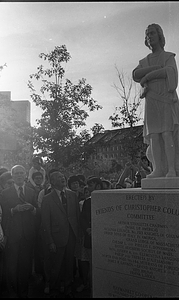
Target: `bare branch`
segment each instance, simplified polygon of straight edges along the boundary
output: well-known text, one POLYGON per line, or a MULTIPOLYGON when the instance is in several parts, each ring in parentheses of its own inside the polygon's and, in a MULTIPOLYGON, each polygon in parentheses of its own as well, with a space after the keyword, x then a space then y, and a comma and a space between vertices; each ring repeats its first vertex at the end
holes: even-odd
POLYGON ((109 118, 112 122, 112 125, 115 126, 125 127, 125 125, 129 125, 131 127, 135 126, 141 119, 138 113, 138 107, 139 109, 141 103, 141 99, 139 97, 139 93, 136 88, 136 85, 130 77, 127 78, 127 84, 126 81, 125 75, 123 71, 119 71, 118 67, 115 64, 115 67, 119 84, 114 83, 113 86, 117 92, 123 103, 120 107, 116 108, 115 113, 109 118), (119 110, 120 114, 118 116, 118 112, 119 110))

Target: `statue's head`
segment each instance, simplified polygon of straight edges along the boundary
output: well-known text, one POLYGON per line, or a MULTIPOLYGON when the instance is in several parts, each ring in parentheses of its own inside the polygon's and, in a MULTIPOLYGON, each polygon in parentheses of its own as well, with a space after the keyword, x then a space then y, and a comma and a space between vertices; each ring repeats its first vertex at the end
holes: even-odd
POLYGON ((154 23, 149 25, 148 26, 145 31, 145 45, 150 49, 152 48, 149 42, 147 35, 148 30, 150 27, 154 27, 156 30, 158 34, 159 40, 160 45, 162 49, 164 49, 165 43, 165 38, 163 32, 163 31, 160 25, 154 23))

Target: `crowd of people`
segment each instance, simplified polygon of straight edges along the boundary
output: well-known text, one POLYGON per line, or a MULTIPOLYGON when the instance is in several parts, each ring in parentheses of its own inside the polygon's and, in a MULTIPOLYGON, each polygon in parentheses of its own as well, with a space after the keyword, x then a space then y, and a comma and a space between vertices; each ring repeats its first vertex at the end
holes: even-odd
POLYGON ((5 168, 0 168, 0 186, 1 190, 0 197, 0 291, 7 290, 9 298, 27 298, 29 289, 29 280, 33 273, 44 281, 44 293, 55 298, 63 293, 65 298, 74 298, 74 293, 73 285, 77 271, 80 278, 80 283, 75 292, 79 293, 86 289, 91 289, 92 285, 92 249, 91 226, 91 195, 94 190, 101 190, 115 188, 140 187, 139 180, 136 174, 140 172, 142 178, 146 176, 147 172, 150 173, 149 160, 144 156, 137 168, 128 163, 121 174, 114 188, 109 180, 94 176, 85 177, 81 174, 72 175, 67 178, 59 169, 52 169, 47 173, 43 167, 43 163, 42 159, 38 157, 34 157, 32 161, 33 165, 28 173, 22 165, 16 165, 12 167, 10 171, 5 168), (127 185, 127 179, 131 181, 131 186, 127 185), (136 177, 138 181, 136 185, 136 177))

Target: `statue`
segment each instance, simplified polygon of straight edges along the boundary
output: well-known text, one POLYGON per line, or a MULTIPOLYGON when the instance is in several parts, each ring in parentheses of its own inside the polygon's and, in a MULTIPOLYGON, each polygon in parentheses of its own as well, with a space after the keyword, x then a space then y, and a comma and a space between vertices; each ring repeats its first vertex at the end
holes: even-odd
POLYGON ((178 73, 175 58, 175 53, 164 51, 165 39, 162 28, 157 24, 150 24, 145 31, 145 44, 152 52, 140 61, 138 66, 133 70, 132 74, 134 82, 139 82, 144 91, 140 98, 145 98, 144 122, 143 133, 144 143, 149 145, 146 153, 153 165, 153 171, 146 178, 171 177, 179 177, 179 102, 176 90, 178 83, 178 73))

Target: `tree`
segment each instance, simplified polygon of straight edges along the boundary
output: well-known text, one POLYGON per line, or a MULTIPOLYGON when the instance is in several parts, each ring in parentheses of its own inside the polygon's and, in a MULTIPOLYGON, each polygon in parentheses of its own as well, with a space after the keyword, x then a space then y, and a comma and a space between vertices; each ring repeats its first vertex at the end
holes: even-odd
POLYGON ((102 124, 96 123, 95 124, 91 129, 93 136, 97 134, 98 133, 102 133, 106 130, 105 129, 102 124))
POLYGON ((141 111, 139 111, 141 107, 141 100, 139 94, 139 92, 136 87, 136 83, 134 82, 132 78, 127 77, 127 84, 126 81, 125 75, 124 73, 119 71, 116 65, 115 67, 117 72, 117 76, 119 81, 119 85, 114 84, 113 86, 116 90, 119 96, 119 97, 122 101, 122 105, 118 107, 115 108, 115 112, 109 118, 112 122, 112 126, 115 127, 125 128, 126 126, 133 127, 137 125, 141 119, 141 111))
POLYGON ((122 105, 115 108, 115 111, 112 116, 109 117, 109 121, 110 119, 113 127, 125 128, 129 126, 130 130, 125 130, 122 138, 121 139, 122 149, 122 153, 127 159, 129 158, 134 162, 140 151, 140 150, 144 150, 145 146, 143 143, 142 134, 142 130, 136 129, 136 125, 142 120, 141 115, 141 101, 140 97, 139 92, 136 87, 136 85, 132 78, 126 78, 124 73, 119 71, 119 69, 115 66, 119 83, 119 85, 114 84, 113 86, 116 90, 119 96, 122 101, 122 105))
POLYGON ((45 157, 56 166, 60 165, 62 166, 69 163, 69 156, 73 160, 79 152, 79 147, 75 147, 75 143, 79 144, 83 137, 79 134, 76 133, 80 128, 86 125, 85 121, 89 115, 87 111, 93 111, 103 108, 91 97, 92 87, 86 83, 86 79, 83 78, 79 80, 77 84, 73 84, 69 79, 64 80, 65 70, 62 65, 70 60, 71 57, 65 45, 61 46, 57 46, 49 54, 42 53, 38 56, 45 61, 48 65, 46 68, 42 65, 39 66, 36 73, 30 75, 30 79, 28 84, 33 102, 42 109, 43 113, 42 114, 41 119, 37 120, 37 125, 34 129, 34 150, 41 152, 41 155, 45 157), (34 87, 32 80, 41 81, 42 85, 38 93, 34 87))

